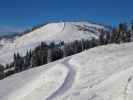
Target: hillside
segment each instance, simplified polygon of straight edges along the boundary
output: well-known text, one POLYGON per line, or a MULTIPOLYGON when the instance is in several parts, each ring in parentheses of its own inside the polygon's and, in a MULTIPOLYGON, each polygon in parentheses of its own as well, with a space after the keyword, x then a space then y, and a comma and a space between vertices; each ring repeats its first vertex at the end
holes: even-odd
POLYGON ((40 42, 45 41, 48 43, 53 41, 56 42, 64 41, 65 42, 70 42, 76 40, 87 39, 98 38, 100 34, 98 30, 101 29, 107 30, 108 28, 105 27, 101 25, 94 24, 87 22, 58 22, 54 23, 50 23, 40 27, 28 33, 21 36, 16 37, 15 39, 11 41, 9 40, 5 40, 5 39, 0 41, 0 43, 2 46, 2 48, 0 50, 0 63, 3 64, 11 62, 13 57, 14 52, 18 52, 22 55, 25 55, 26 51, 30 49, 32 49, 37 46, 40 42))
POLYGON ((132 100, 133 98, 133 90, 132 86, 133 80, 133 66, 132 68, 133 62, 133 43, 126 43, 128 44, 124 44, 118 45, 114 44, 105 46, 97 47, 86 51, 81 53, 52 63, 32 69, 13 75, 3 80, 0 80, 0 100, 132 100))
POLYGON ((39 42, 44 40, 47 41, 53 41, 58 42, 60 40, 68 42, 69 41, 82 39, 86 38, 89 39, 87 38, 97 37, 99 34, 98 29, 99 29, 103 28, 104 30, 104 27, 99 25, 93 24, 86 22, 61 22, 57 23, 50 23, 46 25, 45 26, 35 30, 35 31, 32 32, 17 39, 16 41, 18 46, 27 45, 31 43, 34 43, 36 39, 36 42, 39 42))

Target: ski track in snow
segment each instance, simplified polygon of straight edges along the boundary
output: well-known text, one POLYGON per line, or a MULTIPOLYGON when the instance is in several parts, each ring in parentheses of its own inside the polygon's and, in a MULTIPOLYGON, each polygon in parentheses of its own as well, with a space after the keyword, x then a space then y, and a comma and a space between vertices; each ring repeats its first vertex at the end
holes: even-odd
POLYGON ((130 83, 133 79, 133 76, 130 76, 128 79, 127 83, 125 87, 123 95, 124 95, 124 100, 127 100, 127 94, 128 96, 127 90, 128 92, 128 87, 130 83))
POLYGON ((67 23, 63 22, 63 27, 61 32, 63 32, 65 30, 66 24, 67 23))
POLYGON ((69 70, 68 74, 64 82, 61 87, 50 96, 45 100, 52 100, 57 97, 62 95, 66 92, 72 87, 75 77, 76 72, 74 68, 74 66, 73 66, 69 63, 69 59, 67 59, 61 63, 64 64, 69 70))

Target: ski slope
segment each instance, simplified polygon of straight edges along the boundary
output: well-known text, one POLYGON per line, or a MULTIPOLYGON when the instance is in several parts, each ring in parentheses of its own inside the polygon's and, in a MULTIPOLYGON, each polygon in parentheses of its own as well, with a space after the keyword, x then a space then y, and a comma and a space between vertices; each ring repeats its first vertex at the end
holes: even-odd
POLYGON ((14 52, 18 52, 22 55, 25 55, 26 51, 30 49, 32 49, 40 44, 40 42, 45 41, 48 43, 51 42, 58 42, 62 41, 69 42, 76 40, 87 39, 98 38, 99 34, 98 29, 108 29, 103 26, 95 24, 94 24, 87 22, 58 22, 54 23, 50 23, 43 26, 31 32, 16 38, 14 41, 10 42, 12 41, 1 40, 0 42, 3 46, 4 47, 0 48, 0 64, 6 64, 12 61, 13 56, 14 52))
POLYGON ((133 43, 126 43, 128 44, 124 44, 118 45, 114 44, 105 46, 97 47, 83 52, 63 59, 58 61, 32 69, 13 75, 3 80, 0 80, 0 100, 133 100, 133 47, 133 43))

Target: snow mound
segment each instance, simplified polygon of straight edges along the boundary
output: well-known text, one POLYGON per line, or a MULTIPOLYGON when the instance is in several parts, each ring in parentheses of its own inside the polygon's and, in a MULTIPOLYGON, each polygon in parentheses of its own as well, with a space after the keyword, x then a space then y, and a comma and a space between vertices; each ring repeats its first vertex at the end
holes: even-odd
POLYGON ((0 100, 133 100, 133 58, 133 43, 126 43, 128 44, 124 44, 118 45, 114 44, 106 46, 97 47, 86 51, 81 53, 46 65, 42 66, 26 71, 11 76, 5 79, 0 81, 0 100))

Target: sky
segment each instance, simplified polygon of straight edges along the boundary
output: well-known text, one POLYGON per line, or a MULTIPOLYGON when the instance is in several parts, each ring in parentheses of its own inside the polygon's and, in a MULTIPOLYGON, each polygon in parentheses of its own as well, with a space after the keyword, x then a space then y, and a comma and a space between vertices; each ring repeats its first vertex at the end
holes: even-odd
POLYGON ((72 20, 86 20, 98 23, 110 25, 116 25, 121 22, 130 21, 133 19, 133 0, 0 0, 0 32, 7 31, 22 31, 27 28, 29 28, 33 26, 38 24, 43 23, 50 21, 59 21, 63 20, 67 21, 72 20))

